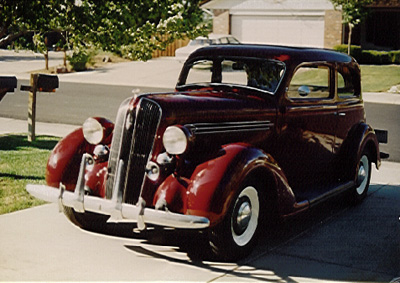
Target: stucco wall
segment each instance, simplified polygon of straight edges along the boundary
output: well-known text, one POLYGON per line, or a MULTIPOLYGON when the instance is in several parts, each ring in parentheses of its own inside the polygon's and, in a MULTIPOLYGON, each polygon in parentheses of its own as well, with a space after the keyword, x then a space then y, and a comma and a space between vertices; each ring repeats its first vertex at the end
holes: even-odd
POLYGON ((214 10, 213 13, 214 13, 213 24, 213 33, 218 34, 230 34, 230 15, 229 10, 214 10))
POLYGON ((329 10, 325 11, 325 19, 324 40, 324 47, 327 48, 332 48, 336 45, 337 45, 341 44, 342 40, 342 16, 341 11, 333 10, 329 10))

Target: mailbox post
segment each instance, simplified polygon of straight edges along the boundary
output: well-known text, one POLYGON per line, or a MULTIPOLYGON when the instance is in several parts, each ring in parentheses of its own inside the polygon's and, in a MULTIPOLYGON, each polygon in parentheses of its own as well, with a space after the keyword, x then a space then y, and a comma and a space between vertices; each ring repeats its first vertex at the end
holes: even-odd
POLYGON ((29 91, 28 114, 28 141, 34 141, 36 137, 35 135, 36 113, 36 94, 38 91, 49 92, 55 92, 55 90, 59 85, 58 77, 55 75, 35 74, 31 74, 30 85, 28 86, 21 85, 21 91, 29 91))

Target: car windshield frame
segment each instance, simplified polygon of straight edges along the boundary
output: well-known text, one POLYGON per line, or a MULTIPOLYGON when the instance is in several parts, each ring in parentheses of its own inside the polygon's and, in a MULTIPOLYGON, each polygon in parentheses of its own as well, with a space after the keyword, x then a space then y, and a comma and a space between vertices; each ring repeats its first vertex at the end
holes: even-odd
MULTIPOLYGON (((234 56, 217 56, 215 57, 197 57, 189 60, 184 65, 178 82, 176 86, 177 90, 194 88, 215 87, 223 87, 236 88, 250 90, 268 94, 271 95, 275 95, 282 82, 287 70, 286 64, 282 61, 269 58, 234 56), (249 79, 249 69, 244 69, 252 64, 253 69, 260 72, 263 70, 260 66, 265 66, 265 64, 272 64, 276 66, 280 66, 279 77, 275 77, 274 86, 272 90, 271 89, 263 88, 263 85, 256 84, 250 84, 249 79), (213 65, 208 68, 202 68, 209 71, 210 79, 205 81, 191 82, 187 82, 189 76, 194 66, 197 66, 205 62, 213 65), (222 77, 229 72, 237 72, 244 72, 247 76, 247 84, 223 81, 222 77), (224 66, 223 62, 232 62, 232 70, 224 70, 224 66), (243 64, 243 69, 239 66, 233 66, 236 64, 238 65, 243 64)), ((275 70, 271 70, 272 73, 275 70)))

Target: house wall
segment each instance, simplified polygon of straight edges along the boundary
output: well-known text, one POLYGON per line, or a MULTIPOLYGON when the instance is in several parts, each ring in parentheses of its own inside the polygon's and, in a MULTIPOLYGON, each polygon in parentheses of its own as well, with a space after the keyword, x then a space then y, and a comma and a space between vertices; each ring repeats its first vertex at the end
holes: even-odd
POLYGON ((230 15, 229 10, 222 9, 218 9, 213 11, 214 15, 213 20, 213 33, 218 34, 230 34, 230 15))
POLYGON ((342 42, 342 15, 341 11, 333 10, 326 10, 325 13, 325 18, 324 39, 324 47, 327 48, 332 48, 337 45, 340 45, 342 42))

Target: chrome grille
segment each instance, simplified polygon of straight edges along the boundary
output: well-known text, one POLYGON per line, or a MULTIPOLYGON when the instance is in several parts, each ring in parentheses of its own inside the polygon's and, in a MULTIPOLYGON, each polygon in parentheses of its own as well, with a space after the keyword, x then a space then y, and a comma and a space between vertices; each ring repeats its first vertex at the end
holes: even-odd
MULTIPOLYGON (((128 117, 129 102, 131 101, 131 98, 128 98, 121 104, 118 111, 115 125, 113 134, 108 165, 108 175, 106 185, 106 198, 111 199, 113 193, 113 189, 115 180, 115 176, 118 166, 118 162, 121 158, 121 155, 125 155, 122 149, 130 147, 126 145, 131 143, 132 130, 131 132, 127 131, 125 127, 126 121, 128 117)), ((133 117, 130 114, 129 117, 133 117)))
POLYGON ((150 100, 142 98, 140 104, 137 109, 137 113, 135 121, 135 125, 127 169, 127 172, 125 184, 124 198, 123 200, 125 203, 136 204, 140 195, 145 175, 145 169, 151 153, 161 116, 161 109, 157 104, 150 100))
POLYGON ((135 110, 130 110, 122 104, 118 113, 112 142, 108 169, 109 173, 107 181, 106 197, 110 199, 114 189, 122 190, 123 194, 123 202, 132 204, 136 204, 140 195, 145 176, 145 169, 151 153, 161 116, 161 110, 157 103, 145 98, 142 98, 135 110), (124 179, 123 188, 114 188, 116 176, 115 176, 119 160, 123 160, 127 166, 122 171, 125 176, 120 176, 124 179))

